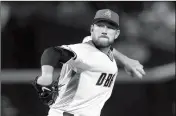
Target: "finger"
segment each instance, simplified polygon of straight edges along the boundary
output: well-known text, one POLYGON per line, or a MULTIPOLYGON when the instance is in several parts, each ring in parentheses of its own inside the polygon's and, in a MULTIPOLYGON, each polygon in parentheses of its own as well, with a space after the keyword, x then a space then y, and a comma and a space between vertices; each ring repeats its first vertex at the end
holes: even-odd
POLYGON ((139 66, 143 69, 143 65, 140 64, 139 66))
POLYGON ((136 68, 137 72, 138 71, 143 75, 145 75, 146 74, 143 68, 136 68))
POLYGON ((141 79, 142 79, 143 75, 137 70, 135 70, 137 69, 133 70, 133 76, 137 77, 141 79))
POLYGON ((133 77, 132 75, 132 71, 129 71, 125 68, 124 68, 127 74, 133 77))
POLYGON ((135 67, 143 68, 143 65, 139 64, 136 64, 135 67))
POLYGON ((146 75, 146 73, 143 68, 141 70, 143 75, 146 75))
POLYGON ((132 77, 142 78, 144 76, 138 71, 139 70, 133 69, 130 71, 129 71, 125 68, 126 73, 132 77))

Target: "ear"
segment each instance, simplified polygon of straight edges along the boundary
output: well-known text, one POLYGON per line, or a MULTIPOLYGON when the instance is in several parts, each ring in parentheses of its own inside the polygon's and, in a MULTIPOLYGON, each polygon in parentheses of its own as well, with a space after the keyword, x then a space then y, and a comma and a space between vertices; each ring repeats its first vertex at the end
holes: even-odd
POLYGON ((94 32, 93 31, 93 25, 91 25, 90 29, 90 33, 94 32))
POLYGON ((120 30, 117 30, 116 34, 115 35, 115 39, 117 39, 120 34, 120 30))

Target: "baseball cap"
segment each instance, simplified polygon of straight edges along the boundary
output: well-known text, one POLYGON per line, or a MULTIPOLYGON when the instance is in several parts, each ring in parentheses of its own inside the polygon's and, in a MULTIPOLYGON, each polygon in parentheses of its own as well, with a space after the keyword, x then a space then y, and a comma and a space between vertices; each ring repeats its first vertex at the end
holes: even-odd
POLYGON ((101 21, 107 21, 114 24, 115 26, 119 27, 119 15, 113 11, 109 9, 101 9, 103 10, 99 10, 97 11, 93 20, 93 24, 98 22, 101 21))

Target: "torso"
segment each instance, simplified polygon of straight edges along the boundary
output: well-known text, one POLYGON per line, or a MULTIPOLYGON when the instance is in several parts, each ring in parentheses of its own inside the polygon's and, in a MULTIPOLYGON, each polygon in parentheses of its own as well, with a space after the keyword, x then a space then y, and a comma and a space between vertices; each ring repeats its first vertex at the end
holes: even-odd
POLYGON ((61 72, 60 83, 58 84, 62 84, 64 85, 59 93, 59 96, 55 103, 50 107, 52 108, 56 108, 60 110, 65 110, 71 113, 78 113, 82 115, 80 116, 99 116, 101 110, 104 104, 109 98, 112 92, 112 91, 118 70, 116 63, 113 57, 110 58, 109 56, 103 53, 99 50, 90 44, 88 43, 83 44, 68 45, 77 55, 77 57, 75 60, 71 60, 65 64, 64 65, 61 72))

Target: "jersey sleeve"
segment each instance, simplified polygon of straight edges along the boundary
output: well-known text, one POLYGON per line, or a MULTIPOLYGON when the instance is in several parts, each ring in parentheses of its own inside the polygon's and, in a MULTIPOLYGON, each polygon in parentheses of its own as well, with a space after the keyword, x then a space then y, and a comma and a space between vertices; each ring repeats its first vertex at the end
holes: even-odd
POLYGON ((84 70, 86 66, 86 64, 84 62, 85 55, 86 53, 84 49, 85 49, 83 44, 73 44, 69 45, 62 45, 61 47, 65 49, 69 50, 74 53, 75 56, 66 63, 72 66, 72 67, 77 69, 78 70, 84 70))

